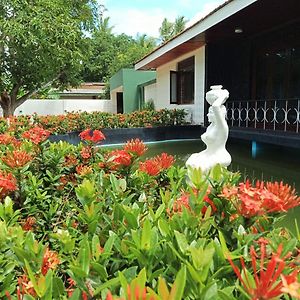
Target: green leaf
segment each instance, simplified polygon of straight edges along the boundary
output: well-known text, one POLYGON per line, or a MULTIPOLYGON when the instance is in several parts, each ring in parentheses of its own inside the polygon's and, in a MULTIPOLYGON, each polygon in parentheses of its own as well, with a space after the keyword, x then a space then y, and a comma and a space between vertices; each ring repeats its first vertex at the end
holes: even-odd
POLYGON ((169 299, 169 291, 165 281, 161 276, 158 281, 158 293, 162 300, 163 299, 169 299))
POLYGON ((105 280, 109 277, 108 276, 106 269, 103 265, 100 264, 95 262, 91 262, 91 264, 92 268, 96 271, 99 276, 101 280, 105 280))
POLYGON ((94 295, 94 296, 98 295, 101 291, 107 288, 110 288, 118 284, 119 284, 120 280, 118 276, 117 278, 114 278, 107 281, 95 290, 94 295))
POLYGON ((151 224, 149 220, 150 219, 146 219, 143 225, 141 241, 141 249, 144 250, 149 250, 151 246, 151 224))
POLYGON ((95 199, 96 191, 93 183, 87 179, 85 178, 81 184, 75 189, 76 195, 79 201, 81 202, 82 206, 86 206, 85 205, 89 206, 94 199, 95 199))
POLYGON ((212 285, 207 288, 204 296, 203 300, 212 300, 217 299, 218 291, 217 285, 218 284, 214 283, 212 285))
POLYGON ((77 288, 72 294, 72 296, 68 299, 71 300, 80 300, 81 298, 81 291, 77 288))
POLYGON ((116 234, 112 232, 110 232, 110 236, 106 242, 104 246, 104 253, 110 253, 112 249, 116 238, 116 234))
POLYGON ((80 243, 80 248, 78 257, 79 259, 80 266, 86 275, 87 276, 89 272, 90 254, 90 248, 87 236, 85 236, 83 240, 80 243))
POLYGON ((186 268, 187 267, 183 266, 177 275, 175 281, 172 286, 170 293, 169 299, 172 300, 181 300, 183 299, 183 295, 186 283, 186 268))
POLYGON ((60 278, 56 277, 54 277, 53 280, 53 298, 55 299, 59 299, 60 296, 64 294, 65 288, 63 282, 60 278))
POLYGON ((158 220, 161 215, 165 210, 165 205, 163 202, 159 207, 155 213, 155 220, 158 220))
POLYGON ((45 291, 46 291, 44 295, 43 300, 52 300, 53 298, 52 299, 53 291, 53 274, 52 270, 49 270, 46 275, 46 279, 45 277, 46 283, 46 287, 45 291))
POLYGON ((38 285, 35 278, 34 273, 33 273, 31 268, 27 260, 26 259, 24 260, 26 269, 30 280, 31 281, 36 292, 39 297, 41 297, 42 296, 39 289, 38 285))
POLYGON ((180 249, 183 254, 185 254, 189 245, 188 245, 185 235, 177 231, 174 231, 176 239, 177 242, 180 249))
POLYGON ((158 227, 161 234, 161 235, 165 237, 170 234, 170 231, 168 223, 163 219, 159 219, 158 223, 158 227))

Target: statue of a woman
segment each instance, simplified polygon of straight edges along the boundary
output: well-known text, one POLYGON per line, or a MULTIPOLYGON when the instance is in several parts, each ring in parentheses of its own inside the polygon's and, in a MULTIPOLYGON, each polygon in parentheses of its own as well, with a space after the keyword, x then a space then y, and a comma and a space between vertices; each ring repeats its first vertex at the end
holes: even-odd
POLYGON ((195 153, 190 156, 185 165, 194 168, 200 168, 204 173, 208 173, 211 168, 218 164, 227 167, 231 162, 231 157, 225 147, 229 132, 227 123, 225 119, 226 109, 224 105, 223 105, 228 98, 229 94, 227 90, 222 89, 222 86, 218 85, 219 86, 212 86, 210 91, 206 93, 206 98, 207 102, 211 105, 207 114, 210 124, 207 129, 205 133, 201 135, 201 139, 206 145, 206 149, 198 153, 195 153))

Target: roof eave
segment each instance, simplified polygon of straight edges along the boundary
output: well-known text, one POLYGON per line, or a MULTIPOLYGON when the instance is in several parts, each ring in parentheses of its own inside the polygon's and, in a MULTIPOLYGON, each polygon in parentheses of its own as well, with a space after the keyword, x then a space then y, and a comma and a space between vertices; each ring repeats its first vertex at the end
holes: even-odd
POLYGON ((231 0, 226 2, 214 11, 190 27, 185 30, 181 33, 146 56, 139 61, 135 65, 135 70, 147 69, 147 66, 150 66, 152 61, 153 61, 164 55, 180 45, 192 39, 201 34, 204 34, 206 30, 219 23, 234 14, 255 2, 259 0, 231 0))

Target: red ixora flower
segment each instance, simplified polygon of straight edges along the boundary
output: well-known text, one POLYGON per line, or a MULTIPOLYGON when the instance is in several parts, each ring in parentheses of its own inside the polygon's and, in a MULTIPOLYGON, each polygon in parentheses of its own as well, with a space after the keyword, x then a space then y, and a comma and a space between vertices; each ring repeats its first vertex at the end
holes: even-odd
POLYGON ((49 269, 53 269, 52 270, 56 269, 57 265, 60 264, 60 261, 56 252, 52 251, 47 248, 44 254, 43 259, 42 265, 41 267, 41 271, 44 276, 46 275, 49 269))
POLYGON ((124 146, 124 150, 128 152, 138 156, 142 156, 147 150, 147 148, 143 142, 139 139, 130 139, 132 140, 128 141, 127 142, 124 146))
MULTIPOLYGON (((240 260, 243 272, 243 277, 239 268, 235 265, 230 257, 227 257, 233 269, 240 281, 247 294, 251 297, 252 300, 260 300, 277 298, 282 295, 284 289, 281 275, 283 275, 283 270, 287 271, 287 265, 285 260, 290 254, 285 257, 281 258, 283 248, 282 243, 278 248, 276 253, 272 253, 269 258, 266 249, 266 243, 262 242, 260 245, 260 263, 256 262, 258 256, 252 245, 250 251, 252 272, 247 270, 245 262, 243 258, 240 258, 240 260), (250 278, 250 273, 253 273, 254 280, 250 278)), ((290 284, 297 281, 298 270, 292 271, 292 268, 289 275, 283 276, 288 282, 290 284)))
POLYGON ((160 172, 169 168, 174 164, 175 160, 173 156, 166 153, 162 153, 161 155, 158 155, 153 158, 140 163, 139 168, 141 171, 147 173, 148 175, 155 176, 159 174, 160 172))
POLYGON ((26 164, 32 160, 32 156, 25 151, 23 150, 13 150, 12 152, 8 152, 5 156, 1 158, 4 163, 11 168, 17 168, 25 166, 26 164))
POLYGON ((296 196, 295 190, 288 185, 282 182, 278 183, 278 182, 273 183, 269 182, 265 183, 260 181, 257 181, 255 186, 252 186, 248 180, 244 183, 240 183, 238 187, 225 187, 222 192, 221 196, 233 202, 240 214, 248 218, 259 215, 263 215, 267 213, 278 212, 286 212, 287 210, 300 205, 300 197, 296 196))
POLYGON ((132 161, 131 162, 132 157, 131 156, 127 151, 123 150, 114 150, 109 153, 109 158, 113 159, 112 160, 113 165, 112 168, 114 169, 120 166, 130 166, 132 161))
POLYGON ((44 141, 49 137, 50 133, 50 131, 46 130, 41 127, 36 126, 26 131, 22 134, 22 137, 31 141, 35 144, 38 144, 44 141))
POLYGON ((91 129, 87 129, 83 131, 79 134, 81 140, 90 141, 94 143, 97 143, 105 139, 105 135, 99 130, 95 130, 92 132, 92 130, 91 129), (91 135, 91 131, 92 133, 91 135))
POLYGON ((34 297, 36 297, 37 296, 32 282, 31 282, 27 276, 25 274, 18 278, 17 296, 19 297, 16 299, 20 300, 24 298, 24 295, 30 295, 34 297))
POLYGON ((18 189, 17 182, 17 181, 14 176, 10 173, 6 173, 6 172, 0 170, 0 197, 3 198, 9 194, 9 193, 18 189))

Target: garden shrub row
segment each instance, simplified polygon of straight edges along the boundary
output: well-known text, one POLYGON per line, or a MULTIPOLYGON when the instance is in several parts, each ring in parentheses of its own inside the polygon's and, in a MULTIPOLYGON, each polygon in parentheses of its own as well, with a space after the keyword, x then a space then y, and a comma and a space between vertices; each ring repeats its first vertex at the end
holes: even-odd
POLYGON ((35 114, 31 116, 26 116, 10 117, 9 119, 3 118, 0 119, 0 132, 3 133, 7 131, 9 126, 11 131, 15 127, 15 133, 29 129, 32 125, 36 125, 48 130, 53 134, 63 134, 74 131, 82 131, 88 128, 92 129, 111 128, 123 128, 146 127, 181 125, 186 123, 185 119, 186 113, 183 109, 162 109, 157 111, 151 110, 137 111, 127 114, 117 114, 102 112, 95 112, 89 113, 85 112, 77 113, 68 113, 65 115, 57 115, 39 116, 35 114))
POLYGON ((183 167, 174 165, 176 158, 165 153, 145 159, 147 147, 139 139, 128 141, 122 149, 112 150, 101 148, 101 141, 106 138, 100 130, 84 130, 80 135, 83 142, 76 146, 65 142, 51 143, 46 139, 51 133, 40 127, 33 127, 16 137, 13 130, 0 135, 0 299, 124 299, 128 300, 231 299, 297 299, 299 295, 299 231, 296 236, 284 228, 275 228, 276 220, 289 209, 299 205, 300 199, 290 187, 281 183, 241 182, 239 175, 217 166, 207 175, 201 174, 201 170, 187 170, 183 167))

